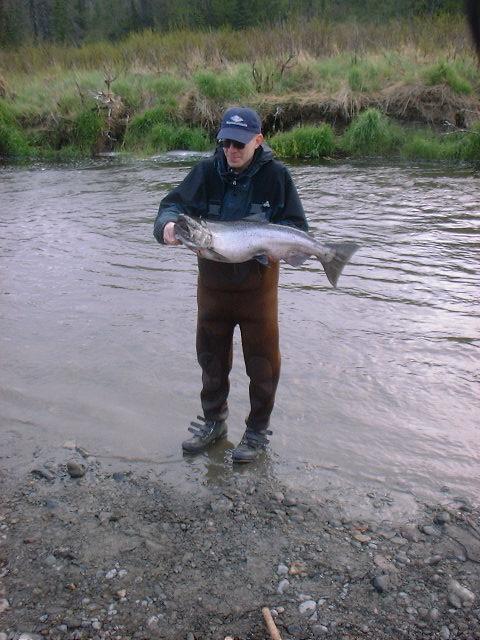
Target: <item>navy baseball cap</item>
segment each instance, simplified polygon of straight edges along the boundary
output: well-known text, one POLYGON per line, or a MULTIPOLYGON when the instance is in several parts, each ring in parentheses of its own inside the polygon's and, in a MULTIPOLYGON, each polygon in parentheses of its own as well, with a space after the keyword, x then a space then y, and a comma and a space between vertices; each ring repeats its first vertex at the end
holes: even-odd
POLYGON ((261 133, 261 121, 257 112, 250 108, 238 107, 234 107, 225 111, 222 118, 221 127, 216 137, 220 140, 229 139, 248 144, 257 134, 261 133))

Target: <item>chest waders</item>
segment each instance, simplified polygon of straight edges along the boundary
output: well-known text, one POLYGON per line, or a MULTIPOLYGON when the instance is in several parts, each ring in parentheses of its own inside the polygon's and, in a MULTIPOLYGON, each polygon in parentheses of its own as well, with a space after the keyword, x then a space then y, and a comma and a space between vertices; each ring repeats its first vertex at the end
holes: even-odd
POLYGON ((280 362, 278 320, 278 289, 279 263, 267 267, 254 260, 240 264, 221 263, 198 258, 199 271, 197 294, 198 311, 196 340, 197 358, 202 370, 201 404, 206 420, 225 420, 228 413, 229 374, 232 366, 234 328, 239 325, 246 371, 249 379, 250 412, 246 420, 247 427, 256 432, 267 428, 274 403, 280 372, 280 362))

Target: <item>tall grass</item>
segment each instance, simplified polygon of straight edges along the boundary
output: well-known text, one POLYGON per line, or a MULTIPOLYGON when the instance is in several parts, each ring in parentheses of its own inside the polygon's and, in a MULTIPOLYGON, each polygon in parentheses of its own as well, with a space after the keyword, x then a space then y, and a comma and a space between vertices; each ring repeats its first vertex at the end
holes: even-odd
POLYGON ((30 150, 27 138, 18 125, 13 110, 2 100, 0 100, 0 156, 15 158, 27 156, 30 150))
POLYGON ((390 155, 397 149, 402 138, 401 132, 397 126, 393 124, 381 113, 376 109, 370 108, 359 114, 357 118, 350 124, 345 133, 342 140, 342 147, 346 153, 353 155, 390 155))
POLYGON ((325 124, 318 126, 310 126, 298 127, 288 132, 278 133, 268 141, 272 148, 279 156, 291 158, 302 158, 321 159, 334 155, 336 146, 334 133, 332 128, 329 124, 325 124))
POLYGON ((98 70, 105 67, 121 70, 148 70, 160 73, 171 67, 190 72, 210 67, 219 68, 227 62, 251 62, 268 58, 278 60, 292 53, 304 52, 314 58, 337 55, 339 51, 352 52, 357 58, 373 52, 380 53, 387 50, 416 50, 425 58, 435 56, 439 50, 449 58, 464 55, 469 46, 469 37, 462 16, 440 16, 427 19, 417 18, 412 20, 400 19, 381 22, 362 23, 348 20, 341 22, 318 18, 310 21, 299 19, 274 26, 253 28, 237 33, 225 28, 214 31, 175 31, 164 34, 147 31, 132 34, 119 43, 103 42, 87 43, 78 48, 51 44, 35 47, 27 45, 11 51, 0 51, 0 67, 15 72, 31 73, 49 68, 98 70))

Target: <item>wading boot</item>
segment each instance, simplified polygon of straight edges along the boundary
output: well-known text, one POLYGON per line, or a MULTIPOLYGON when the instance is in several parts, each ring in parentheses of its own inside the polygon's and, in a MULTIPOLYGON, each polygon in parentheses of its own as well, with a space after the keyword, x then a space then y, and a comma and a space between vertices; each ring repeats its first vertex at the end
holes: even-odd
POLYGON ((211 420, 207 420, 202 416, 197 416, 198 420, 202 421, 203 424, 195 422, 191 422, 191 425, 188 430, 193 433, 193 437, 183 442, 182 447, 183 451, 187 453, 197 453, 206 449, 215 442, 227 434, 227 426, 224 420, 215 421, 211 420))
POLYGON ((247 428, 238 446, 233 450, 232 455, 233 462, 251 462, 258 458, 264 450, 270 441, 265 437, 273 432, 266 430, 254 431, 247 428))

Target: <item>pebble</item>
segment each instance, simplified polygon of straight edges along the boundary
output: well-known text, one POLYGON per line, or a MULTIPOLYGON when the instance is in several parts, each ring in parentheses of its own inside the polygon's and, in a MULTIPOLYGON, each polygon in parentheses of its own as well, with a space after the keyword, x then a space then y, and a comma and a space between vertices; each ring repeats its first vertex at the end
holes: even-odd
POLYGON ((430 617, 430 618, 433 622, 437 622, 440 618, 440 613, 438 609, 436 608, 432 608, 429 613, 430 617))
POLYGON ((449 640, 450 636, 450 631, 448 627, 447 626, 443 626, 440 631, 440 636, 442 640, 449 640))
POLYGON ((449 513, 447 512, 441 512, 437 514, 435 518, 435 522, 442 525, 451 522, 451 517, 449 513))
POLYGON ((0 601, 0 613, 2 613, 8 609, 10 605, 7 599, 1 598, 0 601))
POLYGON ((285 498, 284 494, 280 492, 276 492, 273 497, 277 501, 275 502, 281 503, 283 502, 285 498))
POLYGON ((105 578, 109 580, 114 578, 117 574, 117 570, 114 568, 106 573, 105 578))
POLYGON ((461 585, 457 580, 451 579, 448 584, 449 601, 454 607, 459 608, 463 605, 472 603, 475 599, 475 595, 467 588, 461 585))
POLYGON ((425 562, 428 565, 435 565, 442 561, 442 556, 438 555, 434 555, 426 559, 425 562))
POLYGON ((31 472, 34 476, 45 479, 49 481, 54 481, 55 477, 54 473, 47 469, 43 468, 36 468, 31 471, 31 472))
POLYGON ((277 568, 277 574, 280 575, 287 575, 289 570, 287 566, 284 564, 279 564, 277 568))
POLYGON ((306 614, 313 613, 316 609, 316 602, 313 600, 307 600, 302 602, 299 606, 299 610, 300 614, 304 615, 306 614))
POLYGON ((433 526, 431 525, 424 525, 422 528, 423 533, 430 536, 435 536, 439 534, 438 530, 433 526))
POLYGON ((400 529, 401 535, 407 540, 413 542, 418 542, 421 538, 420 532, 415 524, 408 524, 404 526, 400 529))
POLYGON ((279 594, 283 594, 289 587, 290 585, 289 581, 287 579, 283 579, 283 581, 282 579, 278 585, 277 590, 277 591, 279 594))
POLYGON ((75 461, 67 461, 67 471, 72 478, 80 478, 84 476, 86 472, 86 469, 84 465, 75 461))
POLYGON ((0 632, 0 640, 7 640, 8 637, 6 633, 0 632))
POLYGON ((324 625, 315 625, 311 628, 315 636, 322 636, 327 633, 328 633, 328 629, 329 628, 324 625))
POLYGON ((374 576, 372 583, 375 589, 380 593, 381 593, 385 592, 388 586, 388 576, 384 575, 374 576))

